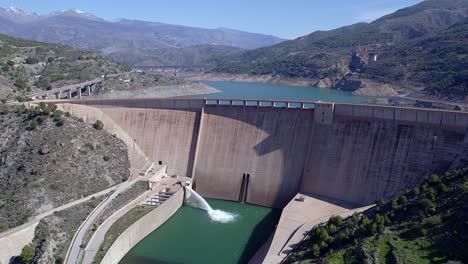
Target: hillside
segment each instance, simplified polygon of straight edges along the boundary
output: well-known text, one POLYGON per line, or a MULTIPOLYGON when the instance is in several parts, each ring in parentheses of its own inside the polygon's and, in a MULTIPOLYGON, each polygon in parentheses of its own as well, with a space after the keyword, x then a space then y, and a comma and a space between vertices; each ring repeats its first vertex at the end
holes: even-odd
POLYGON ((216 51, 220 49, 235 51, 242 49, 252 49, 276 44, 284 40, 277 37, 223 28, 211 29, 199 28, 153 22, 123 19, 118 21, 106 21, 91 14, 82 12, 78 10, 68 10, 60 12, 56 12, 46 15, 40 15, 17 9, 0 8, 0 33, 22 38, 53 43, 64 44, 85 50, 93 51, 101 55, 115 59, 130 66, 145 66, 174 65, 174 61, 167 61, 168 54, 179 53, 178 57, 184 57, 175 62, 183 61, 190 62, 192 57, 209 50, 199 48, 200 44, 212 46, 213 55, 219 55, 216 51), (190 46, 191 49, 179 50, 190 46))
POLYGON ((446 263, 450 261, 460 261, 467 264, 468 258, 468 213, 467 209, 468 201, 468 168, 448 172, 442 177, 433 174, 419 187, 404 192, 399 196, 388 202, 381 200, 377 201, 377 206, 366 211, 362 214, 356 214, 344 220, 339 217, 333 217, 326 223, 313 229, 288 258, 284 263, 446 263))
POLYGON ((348 87, 353 91, 363 86, 361 80, 369 79, 404 87, 426 86, 433 85, 427 89, 433 92, 467 94, 467 80, 460 80, 461 69, 466 69, 466 47, 468 42, 466 31, 466 17, 468 17, 468 0, 427 0, 414 6, 399 10, 392 14, 383 17, 371 23, 360 23, 328 31, 318 31, 306 36, 269 47, 243 52, 241 54, 217 58, 212 60, 213 65, 212 72, 225 73, 280 76, 286 78, 307 78, 315 80, 317 86, 341 89, 348 87), (434 71, 440 72, 433 76, 434 71))
POLYGON ((129 70, 124 66, 103 58, 89 52, 84 52, 67 46, 50 44, 13 38, 5 35, 0 35, 0 98, 10 98, 15 96, 29 93, 36 90, 46 90, 72 83, 78 83, 94 79, 102 75, 118 73, 129 70))
POLYGON ((21 106, 15 107, 4 105, 0 109, 0 140, 3 144, 0 148, 0 231, 23 224, 31 217, 54 208, 111 187, 129 178, 129 163, 125 144, 103 130, 99 130, 49 106, 44 104, 32 110, 28 110, 21 106))
POLYGON ((147 49, 128 49, 113 52, 105 55, 114 60, 138 67, 165 66, 191 66, 202 67, 208 64, 209 61, 217 57, 236 54, 243 49, 230 46, 220 45, 211 45, 205 44, 203 45, 197 45, 179 48, 168 47, 159 49, 155 51, 149 48, 147 49))

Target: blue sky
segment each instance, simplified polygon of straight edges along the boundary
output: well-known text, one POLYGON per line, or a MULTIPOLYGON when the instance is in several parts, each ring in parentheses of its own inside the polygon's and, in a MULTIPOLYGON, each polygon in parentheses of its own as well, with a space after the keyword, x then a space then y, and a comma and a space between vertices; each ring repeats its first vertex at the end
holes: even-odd
POLYGON ((285 38, 295 38, 319 30, 327 30, 362 21, 369 22, 381 16, 392 12, 400 8, 416 4, 422 0, 285 0, 0 0, 0 6, 6 7, 13 6, 43 14, 54 11, 75 8, 88 12, 109 20, 124 18, 200 27, 211 28, 223 27, 247 31, 274 35, 285 38))

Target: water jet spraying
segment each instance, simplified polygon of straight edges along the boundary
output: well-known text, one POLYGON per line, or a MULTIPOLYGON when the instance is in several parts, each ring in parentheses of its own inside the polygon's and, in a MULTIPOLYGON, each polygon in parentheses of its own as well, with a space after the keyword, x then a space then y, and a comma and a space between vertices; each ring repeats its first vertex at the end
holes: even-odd
POLYGON ((199 194, 189 187, 185 187, 186 195, 184 203, 189 206, 195 208, 201 209, 205 211, 209 214, 211 220, 215 222, 226 223, 233 222, 237 215, 231 213, 220 210, 216 210, 211 207, 204 198, 199 195, 199 194))

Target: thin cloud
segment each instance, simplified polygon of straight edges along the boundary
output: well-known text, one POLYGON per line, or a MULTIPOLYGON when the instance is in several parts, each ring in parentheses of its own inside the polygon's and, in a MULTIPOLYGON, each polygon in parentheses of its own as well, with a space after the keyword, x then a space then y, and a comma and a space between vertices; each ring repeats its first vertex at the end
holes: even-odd
POLYGON ((369 22, 373 21, 381 17, 394 12, 398 10, 399 9, 391 8, 386 8, 388 9, 374 10, 370 10, 363 12, 356 17, 356 20, 360 21, 369 22))

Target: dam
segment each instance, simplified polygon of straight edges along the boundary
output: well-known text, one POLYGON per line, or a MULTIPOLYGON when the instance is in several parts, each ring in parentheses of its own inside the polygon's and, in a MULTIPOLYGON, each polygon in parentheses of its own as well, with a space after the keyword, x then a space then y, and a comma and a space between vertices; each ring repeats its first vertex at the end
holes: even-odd
POLYGON ((119 135, 129 147, 129 151, 142 158, 131 158, 132 167, 145 167, 148 161, 167 166, 167 174, 190 177, 197 192, 206 198, 243 202, 268 207, 282 209, 299 193, 309 194, 327 201, 340 201, 354 208, 369 205, 379 198, 388 199, 422 182, 424 178, 433 173, 441 173, 468 164, 468 113, 463 112, 323 102, 240 99, 129 99, 123 100, 86 100, 52 101, 65 110, 89 122, 101 120, 108 131, 119 135))

